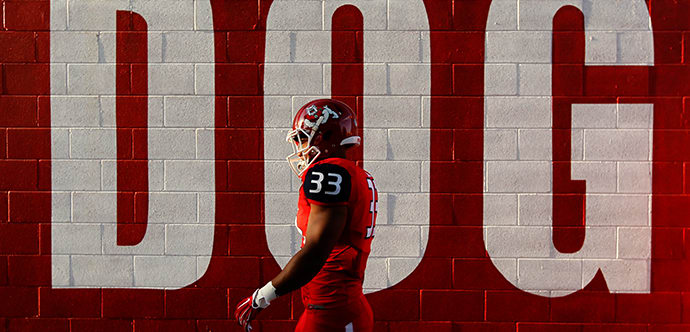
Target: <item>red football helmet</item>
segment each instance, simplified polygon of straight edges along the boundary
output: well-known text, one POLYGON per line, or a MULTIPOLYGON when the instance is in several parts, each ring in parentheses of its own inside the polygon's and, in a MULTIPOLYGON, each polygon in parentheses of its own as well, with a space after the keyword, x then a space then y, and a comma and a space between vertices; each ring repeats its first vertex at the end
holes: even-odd
POLYGON ((293 123, 292 130, 288 134, 286 139, 293 147, 293 153, 286 158, 294 172, 299 176, 315 161, 320 157, 324 158, 360 144, 361 139, 357 134, 357 124, 356 115, 349 106, 342 102, 331 99, 319 99, 306 104, 296 114, 293 123))

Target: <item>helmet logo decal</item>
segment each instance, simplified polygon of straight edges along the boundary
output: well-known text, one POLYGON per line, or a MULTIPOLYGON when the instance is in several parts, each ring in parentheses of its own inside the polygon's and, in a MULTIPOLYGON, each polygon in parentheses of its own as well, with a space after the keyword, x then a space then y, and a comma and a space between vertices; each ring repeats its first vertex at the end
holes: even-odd
POLYGON ((339 114, 331 109, 326 105, 322 108, 321 112, 321 116, 316 119, 316 114, 319 110, 314 104, 306 109, 307 115, 311 117, 315 118, 315 122, 305 118, 304 121, 305 126, 313 129, 314 131, 318 129, 318 126, 327 122, 331 116, 335 119, 339 119, 339 114))

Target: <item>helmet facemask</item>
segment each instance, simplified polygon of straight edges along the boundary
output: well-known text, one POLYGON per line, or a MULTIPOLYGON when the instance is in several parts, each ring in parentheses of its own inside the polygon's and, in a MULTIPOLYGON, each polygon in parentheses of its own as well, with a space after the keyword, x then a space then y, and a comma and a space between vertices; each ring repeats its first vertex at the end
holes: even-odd
POLYGON ((321 152, 316 146, 312 146, 313 135, 300 128, 298 128, 289 132, 285 140, 290 143, 293 149, 293 153, 287 156, 286 159, 294 173, 298 176, 302 175, 316 159, 320 156, 321 152))

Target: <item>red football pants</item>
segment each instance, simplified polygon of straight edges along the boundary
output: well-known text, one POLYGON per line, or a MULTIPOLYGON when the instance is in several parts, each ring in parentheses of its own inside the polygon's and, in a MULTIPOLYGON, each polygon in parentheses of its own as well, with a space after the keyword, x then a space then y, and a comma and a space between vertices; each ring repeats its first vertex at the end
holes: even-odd
POLYGON ((320 308, 306 308, 300 318, 296 327, 295 332, 369 332, 373 331, 373 314, 371 308, 363 295, 361 295, 358 301, 354 301, 349 305, 326 309, 320 308))

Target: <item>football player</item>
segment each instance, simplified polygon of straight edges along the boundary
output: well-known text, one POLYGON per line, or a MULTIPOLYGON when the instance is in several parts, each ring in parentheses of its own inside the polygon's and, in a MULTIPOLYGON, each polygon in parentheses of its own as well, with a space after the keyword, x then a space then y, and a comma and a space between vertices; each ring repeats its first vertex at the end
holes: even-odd
POLYGON ((296 326, 296 332, 373 331, 373 317, 371 309, 362 292, 363 277, 374 233, 378 195, 372 176, 346 157, 346 150, 360 144, 361 139, 357 134, 356 114, 344 103, 330 99, 322 99, 306 103, 297 113, 287 139, 295 152, 286 158, 292 169, 302 180, 299 197, 296 225, 302 235, 301 250, 293 256, 282 271, 273 279, 237 305, 235 316, 239 323, 247 331, 251 330, 250 321, 275 298, 300 288, 305 309, 296 326))

